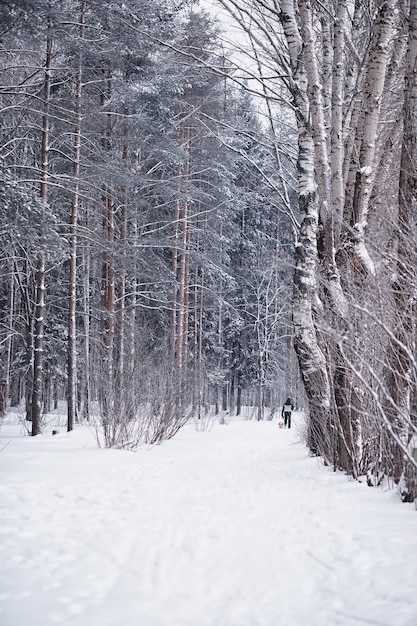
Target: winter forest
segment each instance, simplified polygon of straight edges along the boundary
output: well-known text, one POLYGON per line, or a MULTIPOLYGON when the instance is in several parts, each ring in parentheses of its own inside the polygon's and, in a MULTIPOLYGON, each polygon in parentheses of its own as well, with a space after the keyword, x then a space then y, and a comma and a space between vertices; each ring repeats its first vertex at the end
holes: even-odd
POLYGON ((192 418, 204 421, 210 413, 223 420, 251 406, 253 420, 274 420, 287 394, 307 413, 307 448, 330 466, 376 486, 386 476, 399 486, 404 502, 417 497, 417 276, 417 0, 220 0, 202 4, 192 0, 2 0, 0 11, 0 217, 0 415, 20 407, 30 435, 42 433, 45 415, 65 401, 68 432, 81 423, 98 423, 105 447, 127 448, 169 439, 192 418))

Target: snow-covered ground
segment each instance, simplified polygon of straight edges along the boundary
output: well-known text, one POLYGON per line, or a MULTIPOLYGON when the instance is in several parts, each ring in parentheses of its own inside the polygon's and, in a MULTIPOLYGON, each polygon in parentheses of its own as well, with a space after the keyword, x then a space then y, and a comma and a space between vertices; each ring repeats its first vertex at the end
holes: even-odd
POLYGON ((275 422, 233 421, 202 433, 189 426, 165 444, 132 452, 98 449, 94 433, 83 427, 68 435, 24 437, 6 421, 0 433, 0 625, 5 626, 46 626, 52 624, 87 626, 351 626, 362 625, 417 626, 417 513, 412 505, 401 504, 394 492, 368 488, 322 466, 318 460, 309 457, 298 436, 298 429, 280 430, 275 422))

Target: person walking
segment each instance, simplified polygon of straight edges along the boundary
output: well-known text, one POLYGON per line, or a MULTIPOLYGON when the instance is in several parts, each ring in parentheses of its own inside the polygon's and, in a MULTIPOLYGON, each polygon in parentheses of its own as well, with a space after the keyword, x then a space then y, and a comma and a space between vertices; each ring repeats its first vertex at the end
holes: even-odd
POLYGON ((288 397, 283 405, 281 414, 284 420, 284 427, 292 428, 291 427, 291 421, 292 411, 294 410, 294 406, 290 398, 288 397))

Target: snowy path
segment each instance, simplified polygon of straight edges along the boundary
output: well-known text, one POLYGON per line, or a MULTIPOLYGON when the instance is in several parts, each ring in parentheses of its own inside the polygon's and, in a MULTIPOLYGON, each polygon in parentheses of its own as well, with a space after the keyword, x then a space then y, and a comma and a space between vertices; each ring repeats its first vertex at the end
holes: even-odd
POLYGON ((417 626, 417 514, 412 505, 402 505, 393 493, 373 490, 323 468, 316 459, 308 458, 305 448, 297 442, 297 431, 278 430, 276 423, 234 422, 202 433, 186 427, 172 442, 135 453, 95 449, 82 429, 69 435, 39 438, 7 438, 3 431, 2 444, 9 442, 0 454, 0 625, 5 626, 47 626, 51 624, 81 626, 355 626, 365 624, 384 626, 417 626))

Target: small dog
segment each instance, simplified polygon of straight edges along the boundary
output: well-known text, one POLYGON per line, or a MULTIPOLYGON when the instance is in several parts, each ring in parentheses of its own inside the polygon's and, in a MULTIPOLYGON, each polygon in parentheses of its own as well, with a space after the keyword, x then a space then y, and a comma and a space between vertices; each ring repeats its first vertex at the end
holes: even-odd
POLYGON ((281 418, 278 422, 278 426, 281 430, 284 426, 284 422, 281 418))

